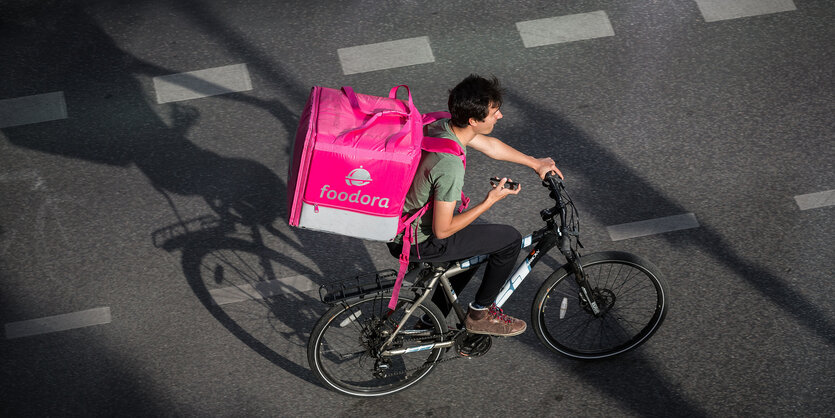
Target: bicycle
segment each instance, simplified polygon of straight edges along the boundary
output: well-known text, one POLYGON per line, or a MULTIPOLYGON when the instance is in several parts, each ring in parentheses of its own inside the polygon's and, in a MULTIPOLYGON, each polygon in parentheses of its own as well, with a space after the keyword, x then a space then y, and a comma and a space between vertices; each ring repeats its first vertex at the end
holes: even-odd
MULTIPOLYGON (((383 396, 408 388, 423 378, 440 362, 462 357, 477 357, 486 353, 492 345, 491 336, 468 333, 464 326, 465 313, 447 279, 487 261, 487 256, 478 256, 463 260, 441 263, 418 262, 407 274, 394 311, 387 308, 396 274, 395 270, 387 270, 321 285, 319 299, 332 306, 316 323, 308 341, 307 352, 311 369, 327 387, 348 395, 364 397, 383 396), (439 284, 454 311, 458 321, 456 327, 448 327, 438 307, 427 298, 439 284), (442 359, 442 355, 453 348, 458 356, 442 359), (419 321, 432 326, 417 326, 419 321), (418 320, 409 327, 410 318, 418 320)), ((574 359, 587 360, 609 358, 634 349, 649 339, 662 324, 669 306, 668 287, 656 266, 639 256, 624 252, 610 251, 581 256, 578 213, 560 177, 548 175, 543 182, 557 205, 540 212, 544 227, 523 238, 522 248, 534 247, 505 284, 495 302, 500 308, 545 254, 556 246, 567 261, 543 282, 532 303, 532 328, 541 342, 552 351, 574 359)))

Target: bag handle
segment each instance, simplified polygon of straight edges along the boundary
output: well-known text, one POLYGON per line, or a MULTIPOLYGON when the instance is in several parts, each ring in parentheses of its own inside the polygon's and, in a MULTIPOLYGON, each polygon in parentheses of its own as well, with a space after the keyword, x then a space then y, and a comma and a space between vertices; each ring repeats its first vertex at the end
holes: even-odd
POLYGON ((360 133, 375 125, 380 117, 387 117, 394 116, 408 119, 400 130, 386 140, 386 147, 400 141, 408 134, 410 125, 418 122, 415 118, 421 116, 414 105, 411 93, 407 85, 399 85, 392 88, 389 94, 389 98, 396 99, 397 92, 402 86, 406 89, 408 96, 408 107, 406 112, 391 110, 376 112, 371 112, 363 110, 359 104, 359 100, 353 89, 349 86, 344 86, 341 88, 353 110, 363 115, 370 115, 371 117, 361 126, 346 132, 335 138, 334 142, 348 143, 360 133))
MULTIPOLYGON (((349 142, 360 133, 375 125, 380 117, 393 116, 409 118, 411 109, 407 112, 402 112, 393 110, 389 111, 372 112, 363 110, 359 104, 359 100, 354 90, 349 86, 343 86, 341 90, 345 96, 354 112, 371 117, 360 126, 344 133, 335 138, 334 142, 340 142, 345 143, 349 142)), ((401 132, 397 132, 396 136, 402 136, 401 132)))
POLYGON ((408 106, 411 112, 415 114, 418 114, 413 102, 413 98, 410 90, 408 86, 404 84, 405 85, 399 85, 395 86, 390 90, 389 97, 391 99, 397 99, 397 92, 401 87, 405 88, 408 96, 408 106))

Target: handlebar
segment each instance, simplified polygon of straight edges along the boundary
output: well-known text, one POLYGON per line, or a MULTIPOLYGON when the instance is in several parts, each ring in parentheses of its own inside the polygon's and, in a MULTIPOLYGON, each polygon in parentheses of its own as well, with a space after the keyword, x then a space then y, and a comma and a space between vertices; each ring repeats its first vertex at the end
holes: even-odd
POLYGON ((553 208, 545 209, 540 212, 540 216, 556 231, 559 238, 559 244, 560 251, 568 257, 572 257, 577 254, 577 246, 581 248, 583 247, 579 240, 579 216, 576 208, 572 200, 565 189, 564 180, 555 173, 547 173, 544 178, 543 182, 543 186, 550 189, 550 197, 554 200, 556 204, 553 208), (576 242, 576 246, 572 245, 576 242))
POLYGON ((563 179, 559 177, 556 173, 550 172, 548 174, 547 172, 543 181, 543 186, 550 187, 553 191, 557 190, 557 185, 563 185, 563 179))

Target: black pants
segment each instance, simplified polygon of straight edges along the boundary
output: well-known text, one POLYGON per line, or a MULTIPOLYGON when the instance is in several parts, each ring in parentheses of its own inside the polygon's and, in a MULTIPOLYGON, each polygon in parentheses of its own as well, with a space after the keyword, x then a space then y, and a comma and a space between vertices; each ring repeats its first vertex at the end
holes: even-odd
MULTIPOLYGON (((493 303, 502 287, 512 272, 521 249, 521 234, 513 227, 506 225, 482 224, 471 224, 448 238, 438 239, 433 236, 418 245, 412 245, 410 253, 410 261, 423 261, 432 262, 455 261, 479 255, 489 255, 486 268, 482 282, 475 296, 475 302, 480 305, 488 306, 493 303)), ((456 294, 461 292, 477 271, 477 267, 449 279, 456 294)), ((452 308, 447 301, 442 290, 436 290, 432 300, 441 310, 444 315, 448 315, 452 308)), ((399 256, 402 246, 391 243, 389 248, 393 255, 399 256)))

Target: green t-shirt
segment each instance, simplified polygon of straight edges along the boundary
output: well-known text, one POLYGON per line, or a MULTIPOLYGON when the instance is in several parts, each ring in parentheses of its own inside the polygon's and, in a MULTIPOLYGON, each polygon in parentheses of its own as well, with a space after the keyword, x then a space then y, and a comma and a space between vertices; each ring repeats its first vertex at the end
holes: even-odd
MULTIPOLYGON (((404 213, 414 213, 431 200, 436 200, 448 202, 455 202, 460 199, 464 181, 465 168, 459 156, 445 153, 424 152, 404 204, 404 213)), ((448 119, 442 119, 425 126, 424 130, 425 136, 446 138, 454 140, 461 145, 460 141, 452 131, 448 119)), ((432 226, 433 212, 431 208, 417 221, 417 242, 423 242, 432 235, 432 226)), ((466 148, 462 146, 465 156, 466 148)))

